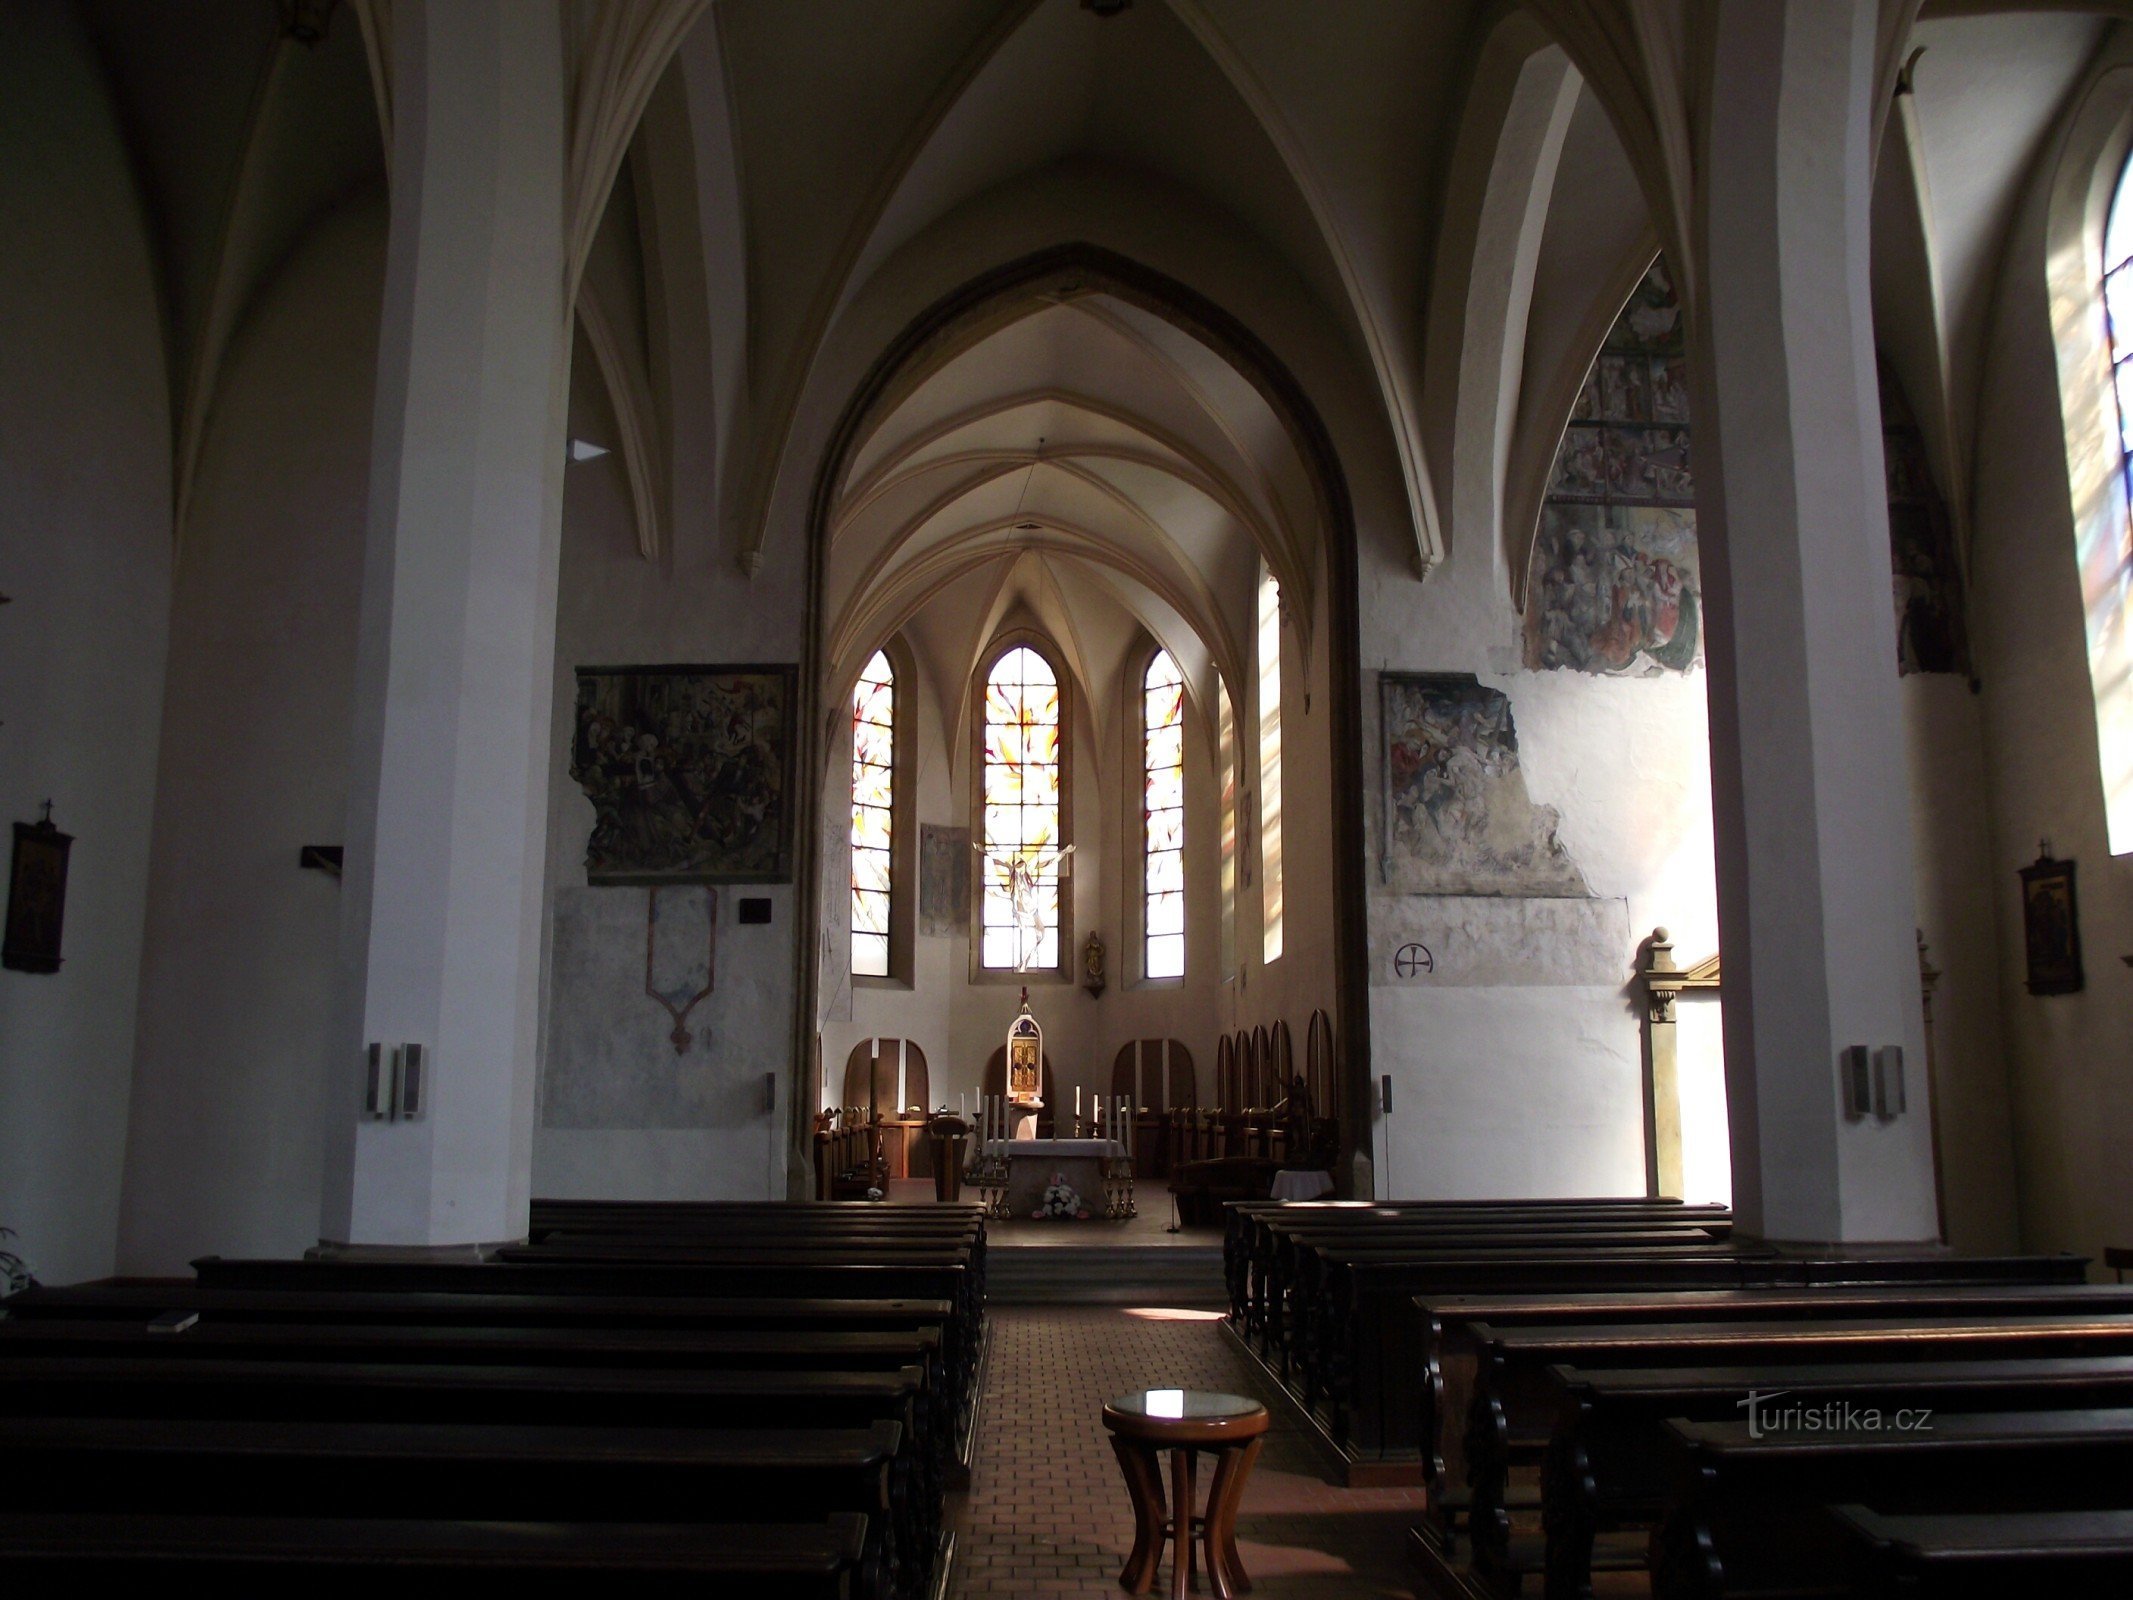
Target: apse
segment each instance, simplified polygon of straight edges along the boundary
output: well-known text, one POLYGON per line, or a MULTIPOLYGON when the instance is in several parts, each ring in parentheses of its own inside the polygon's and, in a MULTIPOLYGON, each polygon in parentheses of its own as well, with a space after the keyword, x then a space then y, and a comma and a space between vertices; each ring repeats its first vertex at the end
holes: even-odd
POLYGON ((895 1039, 924 1056, 933 1106, 973 1104, 1023 996, 1042 1025, 1060 1120, 1112 1088, 1114 1062, 1140 1040, 1167 1040, 1211 1104, 1219 1038, 1334 1006, 1330 743, 1324 690, 1327 583, 1320 487, 1290 431, 1253 376, 1155 304, 1102 287, 1051 284, 957 322, 880 388, 835 480, 821 562, 819 702, 826 722, 818 864, 820 1107, 841 1105, 847 1065, 895 1039))

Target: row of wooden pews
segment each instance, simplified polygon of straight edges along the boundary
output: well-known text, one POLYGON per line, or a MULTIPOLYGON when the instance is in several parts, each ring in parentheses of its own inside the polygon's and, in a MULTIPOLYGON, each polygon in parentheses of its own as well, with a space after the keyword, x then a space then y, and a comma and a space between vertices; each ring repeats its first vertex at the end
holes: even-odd
POLYGON ((914 1600, 935 1590, 946 1558, 945 1494, 964 1471, 983 1335, 985 1230, 976 1206, 536 1204, 529 1242, 476 1261, 364 1252, 285 1261, 199 1260, 193 1280, 113 1281, 20 1294, 0 1314, 0 1447, 15 1487, 0 1518, 0 1565, 49 1577, 175 1570, 211 1575, 508 1572, 542 1590, 609 1574, 662 1591, 719 1579, 791 1594, 914 1600))
POLYGON ((1549 1597, 1590 1596, 1596 1571, 1647 1569, 1656 1600, 1753 1595, 1953 1595, 2124 1590, 2133 1559, 2133 1299, 2123 1287, 2087 1285, 2080 1258, 1784 1251, 1731 1239, 1724 1214, 1663 1201, 1234 1208, 1229 1229, 1232 1323, 1355 1463, 1398 1466, 1413 1444, 1429 1500, 1413 1544, 1433 1582, 1445 1592, 1511 1597, 1536 1580, 1549 1597))

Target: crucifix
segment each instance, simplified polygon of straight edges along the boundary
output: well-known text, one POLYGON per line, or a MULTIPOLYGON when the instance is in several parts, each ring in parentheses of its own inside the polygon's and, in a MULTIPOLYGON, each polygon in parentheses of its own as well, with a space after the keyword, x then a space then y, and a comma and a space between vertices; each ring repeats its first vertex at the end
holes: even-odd
POLYGON ((1075 845, 992 847, 979 843, 972 846, 981 855, 1005 871, 1013 925, 1017 931, 1015 972, 1028 972, 1043 934, 1043 921, 1036 902, 1040 876, 1055 871, 1059 863, 1074 852, 1075 845))

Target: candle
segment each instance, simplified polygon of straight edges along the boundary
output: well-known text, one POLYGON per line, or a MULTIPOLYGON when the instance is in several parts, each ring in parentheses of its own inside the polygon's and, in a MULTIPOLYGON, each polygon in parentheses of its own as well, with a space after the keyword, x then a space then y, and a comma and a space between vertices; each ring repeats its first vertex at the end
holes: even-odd
POLYGON ((1077 1123, 1081 1120, 1082 1108, 1082 1087, 1077 1084, 1075 1091, 1075 1116, 1077 1123))

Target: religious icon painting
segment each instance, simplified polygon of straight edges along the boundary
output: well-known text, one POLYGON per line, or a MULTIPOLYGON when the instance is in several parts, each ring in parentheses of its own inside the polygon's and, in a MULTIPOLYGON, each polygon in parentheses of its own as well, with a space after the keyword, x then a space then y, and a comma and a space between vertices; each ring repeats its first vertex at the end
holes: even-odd
POLYGON ((2076 993, 2085 986, 2075 888, 2075 862, 2051 858, 2047 844, 2034 864, 2019 870, 2022 890, 2028 990, 2037 996, 2076 993))
POLYGON ((797 669, 789 664, 580 668, 571 773, 595 808, 585 859, 589 885, 703 882, 783 882, 791 880, 797 669))
POLYGON ((41 974, 57 974, 63 961, 60 952, 69 853, 73 837, 59 830, 50 820, 48 803, 45 817, 36 824, 16 823, 3 948, 0 952, 0 965, 13 970, 41 974))

